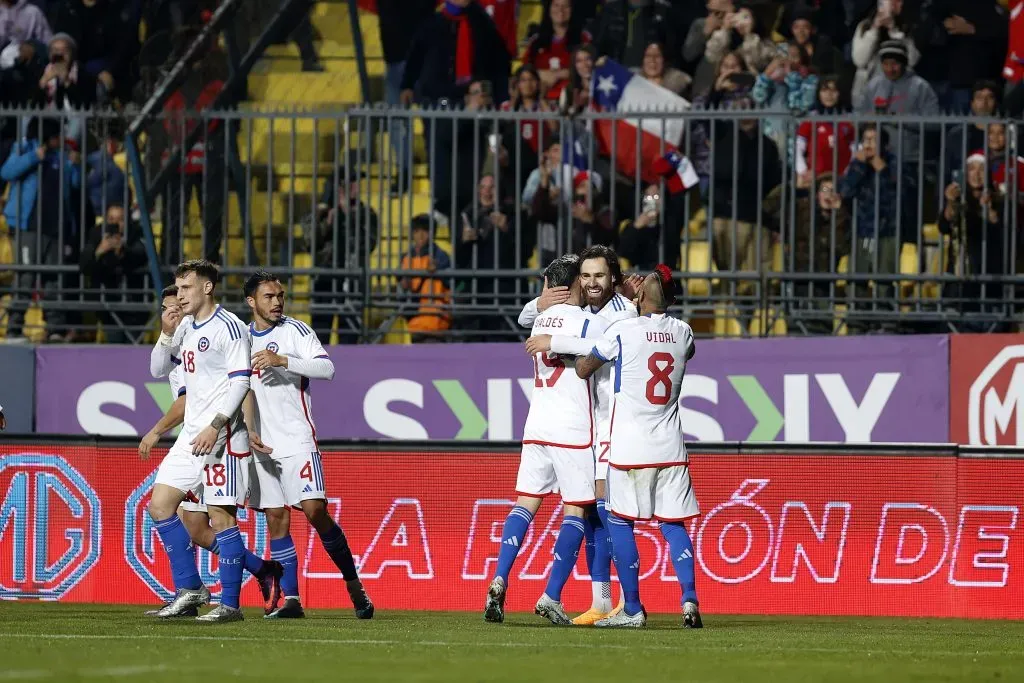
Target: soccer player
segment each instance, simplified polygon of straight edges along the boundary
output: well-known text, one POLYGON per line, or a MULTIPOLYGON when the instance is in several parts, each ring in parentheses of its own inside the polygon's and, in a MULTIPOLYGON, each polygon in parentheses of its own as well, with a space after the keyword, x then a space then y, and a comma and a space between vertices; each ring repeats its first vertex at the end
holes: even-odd
POLYGON ((604 364, 613 363, 613 394, 608 477, 608 518, 614 558, 625 598, 624 610, 594 623, 599 627, 644 627, 647 617, 639 597, 639 558, 633 530, 634 521, 656 519, 667 542, 682 591, 683 627, 702 628, 695 585, 693 546, 684 523, 700 513, 692 487, 679 412, 679 394, 686 367, 695 350, 692 331, 687 324, 665 314, 676 293, 670 268, 662 264, 644 279, 638 300, 641 317, 610 325, 588 356, 575 363, 578 377, 589 378, 604 364))
POLYGON ((311 329, 300 321, 283 315, 285 290, 276 276, 261 270, 249 277, 244 286, 244 293, 253 317, 251 325, 253 375, 250 384, 255 403, 247 401, 245 408, 254 455, 251 464, 249 505, 264 512, 268 520, 272 557, 284 566, 282 588, 285 600, 281 607, 267 614, 266 618, 302 618, 304 614, 298 594, 297 554, 290 533, 290 507, 300 508, 317 533, 325 550, 341 572, 358 619, 371 619, 375 610, 359 577, 345 534, 328 512, 323 469, 310 404, 310 379, 332 380, 335 373, 334 364, 311 329))
MULTIPOLYGON (((484 616, 489 622, 502 622, 509 575, 529 526, 544 497, 558 491, 563 499, 564 517, 554 549, 555 557, 546 590, 536 604, 535 612, 560 626, 572 623, 561 604, 561 592, 573 569, 584 534, 584 508, 595 503, 593 444, 592 388, 589 380, 580 380, 571 369, 567 372, 563 360, 540 352, 533 358, 535 382, 525 429, 516 487, 518 500, 504 522, 496 575, 489 586, 484 616)), ((582 309, 583 296, 579 278, 579 259, 574 254, 557 258, 544 272, 548 284, 571 287, 567 303, 553 305, 535 318, 532 334, 564 335, 591 339, 598 338, 605 325, 599 317, 582 309)))
MULTIPOLYGON (((585 553, 592 584, 592 604, 589 610, 573 619, 573 624, 588 626, 622 608, 622 603, 613 611, 611 599, 611 543, 607 532, 606 489, 609 410, 608 402, 611 392, 608 388, 611 368, 602 368, 595 376, 596 383, 594 411, 597 428, 597 442, 594 447, 597 506, 588 510, 585 520, 585 553)), ((610 247, 597 245, 584 250, 580 255, 580 282, 585 293, 588 310, 598 316, 608 324, 637 317, 636 308, 628 298, 615 290, 620 286, 630 296, 640 285, 640 278, 634 275, 624 280, 617 255, 610 247)), ((547 282, 541 296, 527 304, 519 318, 520 325, 531 326, 538 312, 563 301, 569 289, 550 286, 547 282)), ((592 345, 563 335, 558 341, 567 344, 583 344, 573 350, 563 349, 562 353, 584 356, 588 354, 592 345)), ((539 352, 530 345, 537 340, 533 336, 527 344, 527 352, 532 355, 539 352)))
MULTIPOLYGON (((186 396, 185 371, 179 362, 169 374, 168 379, 175 400, 166 413, 143 438, 137 448, 141 460, 148 460, 152 449, 163 434, 181 424, 184 420, 186 396)), ((200 502, 202 495, 202 484, 187 494, 186 499, 179 505, 177 513, 194 543, 215 555, 220 554, 214 531, 211 527, 206 505, 200 502)), ((273 610, 280 597, 280 578, 283 572, 281 565, 274 561, 264 561, 246 548, 244 560, 244 566, 256 579, 268 613, 273 610)), ((177 286, 171 285, 162 290, 161 319, 169 328, 176 328, 180 320, 180 307, 177 297, 177 286)), ((179 614, 166 616, 198 616, 198 607, 192 607, 179 614)), ((163 607, 145 612, 146 616, 159 616, 170 603, 166 603, 163 607)), ((176 592, 183 587, 175 585, 176 592)))
POLYGON ((176 328, 162 317, 162 333, 151 354, 151 372, 154 377, 166 377, 179 362, 184 370, 187 395, 183 429, 159 467, 148 508, 169 557, 179 591, 161 616, 174 616, 209 602, 210 593, 198 575, 188 533, 175 511, 190 492, 202 483, 202 502, 206 504, 220 553, 221 604, 196 619, 206 622, 230 622, 244 619, 239 604, 245 549, 236 521, 237 506, 245 503, 250 453, 248 435, 239 409, 248 392, 251 369, 250 342, 244 323, 216 303, 216 288, 219 278, 217 267, 207 260, 182 262, 174 272, 182 318, 176 328))

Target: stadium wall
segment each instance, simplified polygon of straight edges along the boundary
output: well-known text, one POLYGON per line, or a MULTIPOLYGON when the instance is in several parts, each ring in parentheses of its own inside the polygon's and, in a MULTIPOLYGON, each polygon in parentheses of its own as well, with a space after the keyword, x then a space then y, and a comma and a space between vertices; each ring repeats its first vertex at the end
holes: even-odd
MULTIPOLYGON (((912 616, 987 618, 1024 618, 1024 541, 1019 530, 1020 492, 1024 487, 1024 450, 981 450, 951 445, 804 445, 705 443, 692 448, 692 472, 703 515, 691 523, 703 611, 710 613, 912 616)), ((511 505, 518 456, 516 443, 472 442, 331 442, 322 444, 331 511, 344 525, 371 595, 381 609, 479 610, 499 550, 501 523, 511 505)), ((0 441, 0 490, 6 492, 0 512, 0 599, 153 604, 171 595, 167 561, 145 509, 160 454, 145 463, 137 458, 134 440, 40 437, 0 441)), ((561 510, 556 500, 546 501, 523 545, 509 599, 512 610, 530 610, 546 581, 561 510)), ((300 556, 300 589, 306 605, 315 608, 348 608, 342 579, 302 520, 293 518, 292 531, 300 556)), ((650 612, 677 612, 680 592, 661 536, 651 525, 637 524, 644 600, 650 612)), ((269 539, 262 514, 242 513, 241 526, 249 547, 265 556, 269 539)), ((563 597, 570 610, 584 610, 591 599, 583 558, 563 597)), ((216 560, 203 551, 197 557, 204 579, 217 591, 216 560)), ((242 590, 246 604, 260 605, 255 586, 242 590)))

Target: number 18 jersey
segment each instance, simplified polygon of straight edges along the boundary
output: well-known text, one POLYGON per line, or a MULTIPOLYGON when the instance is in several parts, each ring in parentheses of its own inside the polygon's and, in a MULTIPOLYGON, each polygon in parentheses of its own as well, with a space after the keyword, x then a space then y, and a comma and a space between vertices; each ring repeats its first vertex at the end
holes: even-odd
MULTIPOLYGON (((590 380, 580 380, 571 364, 568 368, 564 360, 552 353, 534 354, 534 382, 530 408, 525 426, 523 443, 583 449, 592 447, 594 436, 593 399, 590 380)), ((599 338, 606 323, 595 315, 575 306, 559 304, 547 309, 535 319, 531 335, 571 336, 578 338, 599 338)))
POLYGON ((623 469, 668 466, 687 463, 687 457, 679 411, 680 388, 687 362, 694 354, 693 332, 686 323, 662 314, 653 314, 611 324, 591 352, 601 360, 613 363, 611 382, 612 396, 609 462, 614 468, 623 469))

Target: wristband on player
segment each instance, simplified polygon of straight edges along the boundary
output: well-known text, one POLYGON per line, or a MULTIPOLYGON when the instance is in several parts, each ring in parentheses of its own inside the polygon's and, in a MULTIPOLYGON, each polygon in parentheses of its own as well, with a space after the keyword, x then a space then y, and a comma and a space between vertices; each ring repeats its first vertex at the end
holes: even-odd
POLYGON ((158 340, 158 344, 164 346, 171 346, 173 339, 173 335, 169 335, 163 332, 162 331, 158 340))

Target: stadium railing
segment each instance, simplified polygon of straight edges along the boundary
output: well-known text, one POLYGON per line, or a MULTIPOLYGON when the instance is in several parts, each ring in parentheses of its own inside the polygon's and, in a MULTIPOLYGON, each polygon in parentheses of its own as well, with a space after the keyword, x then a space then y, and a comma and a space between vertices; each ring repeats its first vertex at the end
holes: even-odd
MULTIPOLYGON (((701 335, 843 334, 870 331, 993 331, 1015 326, 1022 278, 1019 240, 1024 164, 1018 157, 1015 122, 999 119, 856 116, 798 117, 775 111, 700 111, 648 114, 509 112, 490 109, 271 111, 243 110, 159 115, 145 130, 140 151, 148 174, 158 174, 175 142, 200 127, 203 139, 190 149, 178 149, 178 166, 159 197, 146 197, 165 276, 179 259, 207 255, 223 264, 226 304, 241 309, 240 278, 260 265, 288 277, 294 314, 308 318, 322 335, 346 341, 379 342, 417 316, 429 323, 413 337, 433 340, 510 339, 522 334, 515 321, 520 307, 539 290, 538 269, 555 255, 596 243, 616 244, 625 267, 641 270, 666 261, 685 285, 680 309, 701 335), (561 145, 551 183, 570 188, 583 167, 602 181, 578 208, 567 189, 540 207, 529 201, 528 180, 551 141, 561 145), (674 169, 658 176, 650 162, 671 147, 659 135, 681 122, 680 150, 697 172, 698 186, 675 194, 674 169), (872 123, 882 127, 887 145, 883 170, 854 176, 846 169, 872 123), (412 217, 426 215, 426 254, 443 252, 452 267, 436 271, 426 259, 402 264, 413 243, 412 217), (951 221, 943 220, 947 187, 957 181, 965 198, 951 221), (816 210, 828 185, 845 193, 841 211, 816 210), (501 217, 495 222, 479 188, 491 175, 501 217), (338 210, 337 188, 352 187, 359 204, 355 211, 338 210), (658 204, 654 226, 632 230, 629 223, 658 204), (796 172, 804 146, 817 176, 796 172), (639 118, 655 142, 643 152, 639 118)), ((65 112, 58 154, 75 165, 89 192, 68 192, 61 174, 46 181, 39 167, 33 184, 53 183, 28 207, 19 206, 23 181, 4 181, 9 226, 2 270, 17 311, 36 301, 47 321, 62 312, 64 329, 95 330, 97 315, 109 337, 137 343, 151 327, 156 306, 152 278, 142 269, 100 286, 80 269, 81 255, 110 203, 132 204, 139 189, 124 167, 120 135, 125 123, 113 114, 65 112)), ((2 114, 23 130, 29 120, 58 120, 54 112, 7 111, 2 114)), ((125 242, 141 232, 129 220, 125 242)))
MULTIPOLYGON (((1021 513, 1019 492, 1024 482, 1024 450, 1000 448, 983 449, 946 444, 810 444, 703 442, 690 444, 692 476, 702 515, 687 523, 693 540, 701 605, 706 613, 907 616, 1020 619, 1024 614, 1020 580, 1013 579, 1022 556, 1011 549, 1021 513)), ((501 538, 494 535, 512 504, 519 445, 513 442, 447 441, 338 441, 320 443, 331 513, 341 520, 370 593, 380 609, 420 609, 479 610, 501 538)), ((170 568, 155 547, 155 531, 145 510, 162 447, 147 461, 138 460, 135 439, 39 435, 0 437, 1 507, 13 515, 1 538, 6 559, 0 567, 0 598, 141 604, 167 599, 172 591, 170 568)), ((556 498, 542 507, 521 552, 514 579, 523 589, 510 592, 508 609, 528 612, 544 584, 562 510, 556 498)), ((300 589, 306 608, 349 608, 337 571, 302 522, 291 529, 300 550, 300 589)), ((679 608, 679 587, 659 533, 648 523, 636 524, 645 607, 652 612, 675 613, 679 608)), ((269 550, 265 517, 240 509, 239 523, 248 547, 262 556, 269 550)), ((590 587, 582 559, 562 598, 569 607, 590 604, 590 587)), ((216 561, 202 550, 198 559, 203 579, 217 593, 216 561)), ((242 595, 247 604, 262 605, 257 591, 249 588, 242 595)))

